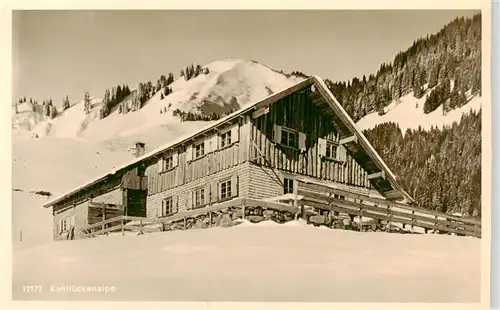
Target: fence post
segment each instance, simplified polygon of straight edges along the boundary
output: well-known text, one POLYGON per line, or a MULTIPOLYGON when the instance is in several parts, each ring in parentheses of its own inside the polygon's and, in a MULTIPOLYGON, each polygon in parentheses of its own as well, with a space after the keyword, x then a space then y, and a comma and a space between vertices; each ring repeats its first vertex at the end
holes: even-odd
MULTIPOLYGON (((293 204, 294 208, 297 210, 297 214, 299 212, 298 197, 298 183, 299 181, 296 177, 295 180, 293 183, 293 204)), ((301 210, 301 217, 303 217, 302 211, 302 207, 301 210)))
POLYGON ((415 210, 412 210, 412 220, 411 231, 413 235, 415 233, 414 229, 415 217, 415 210))
POLYGON ((213 212, 209 211, 209 227, 212 227, 212 213, 213 212))
POLYGON ((242 219, 244 220, 245 219, 246 207, 244 203, 242 206, 242 219))
POLYGON ((434 233, 438 233, 439 232, 438 227, 438 217, 436 213, 435 218, 434 229, 434 233))
POLYGON ((184 230, 188 229, 187 228, 186 216, 185 218, 185 216, 183 217, 184 221, 184 230))
POLYGON ((363 232, 363 218, 362 220, 363 214, 363 210, 364 209, 360 208, 359 215, 359 228, 360 232, 363 232))
POLYGON ((121 231, 123 237, 124 235, 124 222, 122 218, 121 223, 121 231))
POLYGON ((387 226, 389 233, 391 230, 391 224, 392 226, 391 217, 392 217, 391 210, 391 206, 389 205, 387 205, 387 213, 388 219, 387 226))
POLYGON ((102 207, 103 205, 102 210, 102 221, 101 230, 101 234, 104 234, 105 224, 105 208, 103 203, 102 207))

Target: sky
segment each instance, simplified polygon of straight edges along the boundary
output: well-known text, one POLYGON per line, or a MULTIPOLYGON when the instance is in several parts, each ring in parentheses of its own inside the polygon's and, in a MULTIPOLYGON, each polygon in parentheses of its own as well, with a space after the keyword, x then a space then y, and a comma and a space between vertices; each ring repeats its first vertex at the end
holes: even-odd
POLYGON ((409 47, 417 39, 437 32, 456 17, 474 15, 476 11, 417 11, 413 10, 355 11, 322 10, 316 11, 185 11, 161 10, 149 11, 13 11, 13 97, 25 96, 41 101, 50 97, 56 103, 60 103, 67 94, 71 102, 82 100, 86 90, 93 96, 102 97, 105 89, 121 84, 127 84, 133 88, 140 82, 149 81, 155 82, 160 75, 172 72, 178 78, 181 69, 192 63, 203 65, 213 61, 229 58, 240 58, 257 61, 273 68, 289 72, 296 70, 337 81, 343 81, 376 72, 382 62, 392 62, 396 53, 409 47))

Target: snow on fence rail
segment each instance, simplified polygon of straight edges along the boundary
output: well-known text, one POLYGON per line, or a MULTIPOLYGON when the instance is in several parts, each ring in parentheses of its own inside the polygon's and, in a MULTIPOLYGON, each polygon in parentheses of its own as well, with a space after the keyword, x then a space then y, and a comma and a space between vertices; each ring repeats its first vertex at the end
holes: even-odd
POLYGON ((383 221, 390 223, 399 223, 405 225, 410 225, 412 228, 417 227, 423 228, 425 231, 430 230, 449 233, 454 233, 458 235, 467 235, 481 238, 481 222, 473 219, 468 219, 439 212, 419 208, 387 200, 354 193, 339 189, 315 182, 297 179, 296 192, 296 196, 304 196, 299 200, 294 201, 297 206, 309 206, 314 208, 347 214, 353 216, 372 218, 378 222, 383 221), (335 198, 335 195, 347 197, 345 198, 356 200, 356 202, 343 199, 335 198))

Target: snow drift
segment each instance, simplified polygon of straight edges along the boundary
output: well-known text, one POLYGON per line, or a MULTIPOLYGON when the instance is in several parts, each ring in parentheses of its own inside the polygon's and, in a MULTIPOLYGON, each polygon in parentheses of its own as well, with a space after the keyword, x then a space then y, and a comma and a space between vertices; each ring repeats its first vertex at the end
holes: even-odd
POLYGON ((70 241, 63 241, 14 252, 14 299, 45 299, 130 300, 202 301, 365 302, 480 302, 480 239, 438 235, 405 235, 381 233, 366 233, 316 228, 295 221, 285 224, 268 223, 251 224, 247 222, 230 228, 217 228, 155 233, 138 236, 108 236, 70 241), (93 293, 50 293, 50 285, 112 285, 117 291, 111 294, 93 293), (34 283, 43 285, 43 292, 36 295, 21 292, 21 284, 34 283))

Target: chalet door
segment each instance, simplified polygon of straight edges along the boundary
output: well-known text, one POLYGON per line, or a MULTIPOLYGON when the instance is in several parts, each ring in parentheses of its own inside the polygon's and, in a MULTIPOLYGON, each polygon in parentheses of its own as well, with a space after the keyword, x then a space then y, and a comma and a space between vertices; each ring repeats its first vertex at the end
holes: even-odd
POLYGON ((124 189, 123 193, 124 195, 123 199, 125 215, 130 216, 146 217, 146 203, 147 191, 139 189, 124 189))

